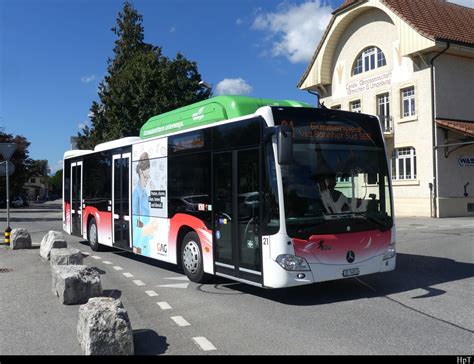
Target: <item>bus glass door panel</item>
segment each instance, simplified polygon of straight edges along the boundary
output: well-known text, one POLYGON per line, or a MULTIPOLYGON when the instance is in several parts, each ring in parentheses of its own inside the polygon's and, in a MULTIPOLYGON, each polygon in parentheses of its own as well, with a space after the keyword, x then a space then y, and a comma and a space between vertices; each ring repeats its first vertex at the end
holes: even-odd
POLYGON ((233 206, 232 179, 233 175, 232 170, 232 152, 214 154, 214 201, 213 205, 215 229, 214 231, 215 253, 216 264, 224 269, 234 269, 234 257, 232 244, 233 240, 233 206))
POLYGON ((213 166, 214 181, 213 186, 214 237, 216 272, 258 282, 262 282, 261 271, 261 247, 259 235, 260 193, 260 154, 259 149, 244 150, 218 153, 214 153, 213 166))
POLYGON ((82 235, 82 162, 75 162, 71 164, 71 189, 70 187, 71 194, 70 198, 71 204, 71 233, 74 235, 82 235))
POLYGON ((238 151, 237 164, 237 182, 238 188, 237 192, 238 206, 238 235, 239 265, 241 272, 252 271, 248 273, 260 273, 261 269, 261 261, 259 231, 260 199, 259 162, 259 150, 257 149, 238 151))
POLYGON ((129 211, 130 207, 130 153, 113 155, 112 174, 112 205, 113 227, 113 246, 122 249, 130 250, 130 231, 130 215, 129 211))

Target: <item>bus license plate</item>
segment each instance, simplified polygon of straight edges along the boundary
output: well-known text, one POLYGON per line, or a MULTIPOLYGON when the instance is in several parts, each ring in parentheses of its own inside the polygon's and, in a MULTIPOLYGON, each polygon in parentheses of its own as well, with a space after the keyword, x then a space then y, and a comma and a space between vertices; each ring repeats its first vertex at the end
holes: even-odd
POLYGON ((343 271, 343 276, 346 277, 354 276, 359 275, 359 268, 351 268, 353 269, 348 269, 343 271))

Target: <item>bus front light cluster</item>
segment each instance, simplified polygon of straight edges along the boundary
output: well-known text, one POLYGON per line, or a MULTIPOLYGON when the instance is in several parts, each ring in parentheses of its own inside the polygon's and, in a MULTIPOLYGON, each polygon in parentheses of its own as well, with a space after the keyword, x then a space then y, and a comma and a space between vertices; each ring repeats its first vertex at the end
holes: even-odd
POLYGON ((396 250, 395 243, 391 243, 389 247, 385 253, 383 257, 383 260, 387 260, 393 258, 395 256, 396 252, 396 250))
POLYGON ((309 266, 305 259, 304 258, 288 254, 281 254, 283 255, 279 255, 276 259, 276 262, 284 269, 288 271, 306 271, 310 270, 309 266))

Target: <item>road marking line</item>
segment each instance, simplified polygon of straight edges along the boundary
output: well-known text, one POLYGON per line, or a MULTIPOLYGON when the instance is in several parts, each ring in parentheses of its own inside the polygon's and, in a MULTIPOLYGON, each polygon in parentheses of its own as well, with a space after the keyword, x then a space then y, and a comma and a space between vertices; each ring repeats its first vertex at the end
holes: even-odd
POLYGON ((98 260, 103 259, 101 257, 97 256, 91 256, 92 258, 98 260))
POLYGON ((138 286, 143 286, 146 284, 140 280, 135 280, 132 282, 138 286))
POLYGON ((190 323, 185 320, 182 316, 174 316, 170 318, 177 324, 177 325, 182 327, 186 326, 190 326, 190 323))
POLYGON ((166 310, 171 309, 173 308, 166 302, 157 302, 157 304, 162 310, 166 310))
POLYGON ((108 261, 103 261, 103 263, 109 265, 114 264, 112 262, 108 261))
POLYGON ((157 285, 157 287, 175 288, 186 289, 189 285, 189 283, 179 283, 177 284, 173 284, 161 285, 157 285))
POLYGON ((128 273, 123 273, 124 276, 128 278, 134 277, 133 276, 133 274, 126 272, 128 273))
POLYGON ((151 297, 155 297, 158 296, 158 293, 152 290, 150 291, 145 291, 146 294, 151 297))
POLYGON ((193 341, 204 351, 208 351, 217 350, 217 349, 207 338, 203 337, 192 337, 193 341))
POLYGON ((180 276, 176 277, 168 277, 163 279, 174 280, 180 280, 189 281, 189 280, 187 276, 180 276))
POLYGON ((115 266, 112 268, 118 271, 122 271, 124 269, 119 266, 115 266))

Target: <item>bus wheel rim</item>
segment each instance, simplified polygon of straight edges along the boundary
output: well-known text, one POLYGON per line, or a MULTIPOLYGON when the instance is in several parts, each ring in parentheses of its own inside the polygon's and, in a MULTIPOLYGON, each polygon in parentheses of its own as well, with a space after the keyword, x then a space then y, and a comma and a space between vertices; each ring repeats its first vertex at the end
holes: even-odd
POLYGON ((97 239, 97 229, 95 224, 92 224, 90 228, 90 233, 89 231, 90 239, 90 240, 92 243, 96 243, 97 239))
POLYGON ((200 256, 200 252, 198 244, 194 241, 189 241, 186 245, 183 252, 183 262, 186 268, 190 273, 194 274, 197 272, 199 265, 200 256))

